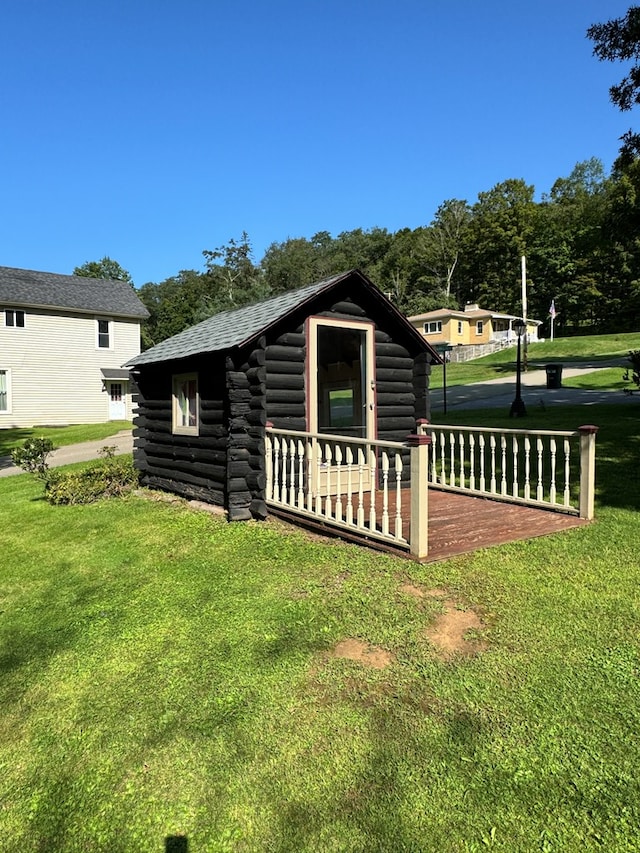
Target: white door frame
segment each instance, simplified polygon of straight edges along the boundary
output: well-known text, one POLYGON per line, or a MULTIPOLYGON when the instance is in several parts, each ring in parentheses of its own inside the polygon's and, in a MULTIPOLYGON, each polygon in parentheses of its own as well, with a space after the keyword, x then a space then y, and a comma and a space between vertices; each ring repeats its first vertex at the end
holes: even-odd
POLYGON ((319 432, 318 413, 318 359, 317 334, 319 326, 364 332, 364 368, 362 372, 361 400, 364 416, 365 438, 376 438, 375 375, 375 325, 371 322, 337 319, 322 317, 309 317, 307 321, 307 423, 309 432, 319 432))

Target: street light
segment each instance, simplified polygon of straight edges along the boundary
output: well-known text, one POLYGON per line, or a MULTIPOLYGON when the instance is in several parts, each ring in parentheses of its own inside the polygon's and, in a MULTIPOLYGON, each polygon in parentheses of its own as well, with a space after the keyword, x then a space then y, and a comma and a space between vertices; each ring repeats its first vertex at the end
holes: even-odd
POLYGON ((449 354, 453 348, 452 345, 445 343, 435 344, 435 349, 443 357, 443 411, 445 415, 447 412, 447 393, 446 370, 446 365, 449 357, 449 354))
POLYGON ((526 408, 521 396, 521 340, 526 331, 526 323, 521 319, 516 319, 513 324, 513 329, 516 333, 517 337, 517 363, 516 386, 516 395, 510 409, 510 417, 521 417, 526 415, 526 408))

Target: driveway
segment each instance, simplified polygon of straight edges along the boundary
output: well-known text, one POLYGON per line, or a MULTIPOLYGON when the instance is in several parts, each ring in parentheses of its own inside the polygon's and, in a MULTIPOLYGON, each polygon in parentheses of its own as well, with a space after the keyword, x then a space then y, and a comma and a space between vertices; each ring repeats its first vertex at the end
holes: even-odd
MULTIPOLYGON (((64 446, 54 451, 48 459, 49 467, 56 467, 78 462, 91 460, 99 457, 101 449, 105 446, 116 446, 116 455, 132 452, 133 446, 132 430, 126 430, 106 438, 73 445, 64 446)), ((12 464, 10 457, 0 457, 0 477, 4 477, 22 473, 22 469, 18 468, 12 464)))
MULTIPOLYGON (((534 369, 522 374, 521 387, 521 396, 527 408, 546 407, 557 405, 592 405, 600 403, 616 403, 639 404, 640 394, 626 394, 621 390, 593 390, 562 387, 555 389, 546 389, 546 371, 542 369, 534 369)), ((446 389, 447 411, 467 409, 503 408, 508 412, 515 396, 515 378, 510 376, 463 386, 453 386, 446 389)), ((620 367, 621 376, 627 365, 621 360, 608 363, 565 363, 563 367, 562 382, 567 378, 596 372, 610 367, 620 367)), ((431 408, 434 413, 444 411, 444 389, 435 389, 430 392, 431 408)))

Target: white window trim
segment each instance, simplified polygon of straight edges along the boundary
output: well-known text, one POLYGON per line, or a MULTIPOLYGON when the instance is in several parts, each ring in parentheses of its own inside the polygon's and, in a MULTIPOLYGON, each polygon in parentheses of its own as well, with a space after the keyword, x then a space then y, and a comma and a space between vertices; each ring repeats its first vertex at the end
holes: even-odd
POLYGON ((107 317, 95 317, 95 345, 97 350, 104 351, 110 351, 114 349, 114 324, 112 319, 107 317), (108 322, 109 347, 104 347, 100 346, 100 335, 99 326, 100 322, 108 322))
POLYGON ((200 396, 198 374, 195 372, 180 374, 174 374, 172 377, 172 433, 178 435, 199 435, 200 396), (180 409, 178 400, 177 387, 186 380, 195 380, 196 384, 196 424, 192 426, 179 425, 180 415, 180 409))
POLYGON ((1 368, 0 366, 0 371, 5 373, 6 379, 7 405, 6 409, 0 409, 0 415, 7 415, 12 413, 12 393, 11 370, 10 368, 1 368))
POLYGON ((438 320, 439 321, 426 321, 423 326, 424 334, 442 334, 442 321, 438 320), (435 328, 431 328, 433 325, 435 328))
POLYGON ((477 321, 476 322, 476 335, 481 336, 479 335, 483 335, 484 331, 484 321, 480 320, 479 320, 477 321))
POLYGON ((459 320, 458 322, 457 320, 457 332, 459 336, 463 336, 463 321, 459 320))
POLYGON ((5 306, 2 310, 4 320, 4 324, 5 328, 10 329, 22 329, 26 328, 26 319, 27 315, 24 309, 17 308, 13 308, 10 306, 5 306), (11 325, 7 323, 7 311, 10 311, 14 313, 14 320, 15 318, 15 314, 21 313, 24 321, 24 326, 17 325, 15 322, 11 325))

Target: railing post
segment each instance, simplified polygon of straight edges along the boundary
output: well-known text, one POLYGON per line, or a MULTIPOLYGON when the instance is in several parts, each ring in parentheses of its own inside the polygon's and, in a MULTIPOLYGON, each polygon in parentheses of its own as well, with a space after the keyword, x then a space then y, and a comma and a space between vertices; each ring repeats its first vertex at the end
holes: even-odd
POLYGON ((273 470, 272 447, 272 439, 270 431, 273 427, 273 422, 267 421, 265 428, 265 464, 266 484, 265 491, 266 499, 271 499, 273 496, 273 470))
POLYGON ((595 485, 595 440, 599 428, 594 425, 584 425, 579 427, 580 439, 580 482, 579 513, 580 517, 589 520, 594 517, 595 485))
POLYGON ((429 449, 431 442, 431 436, 418 432, 407 437, 407 443, 410 448, 410 475, 411 479, 410 528, 409 542, 411 555, 417 559, 424 559, 428 554, 428 477, 429 449))

